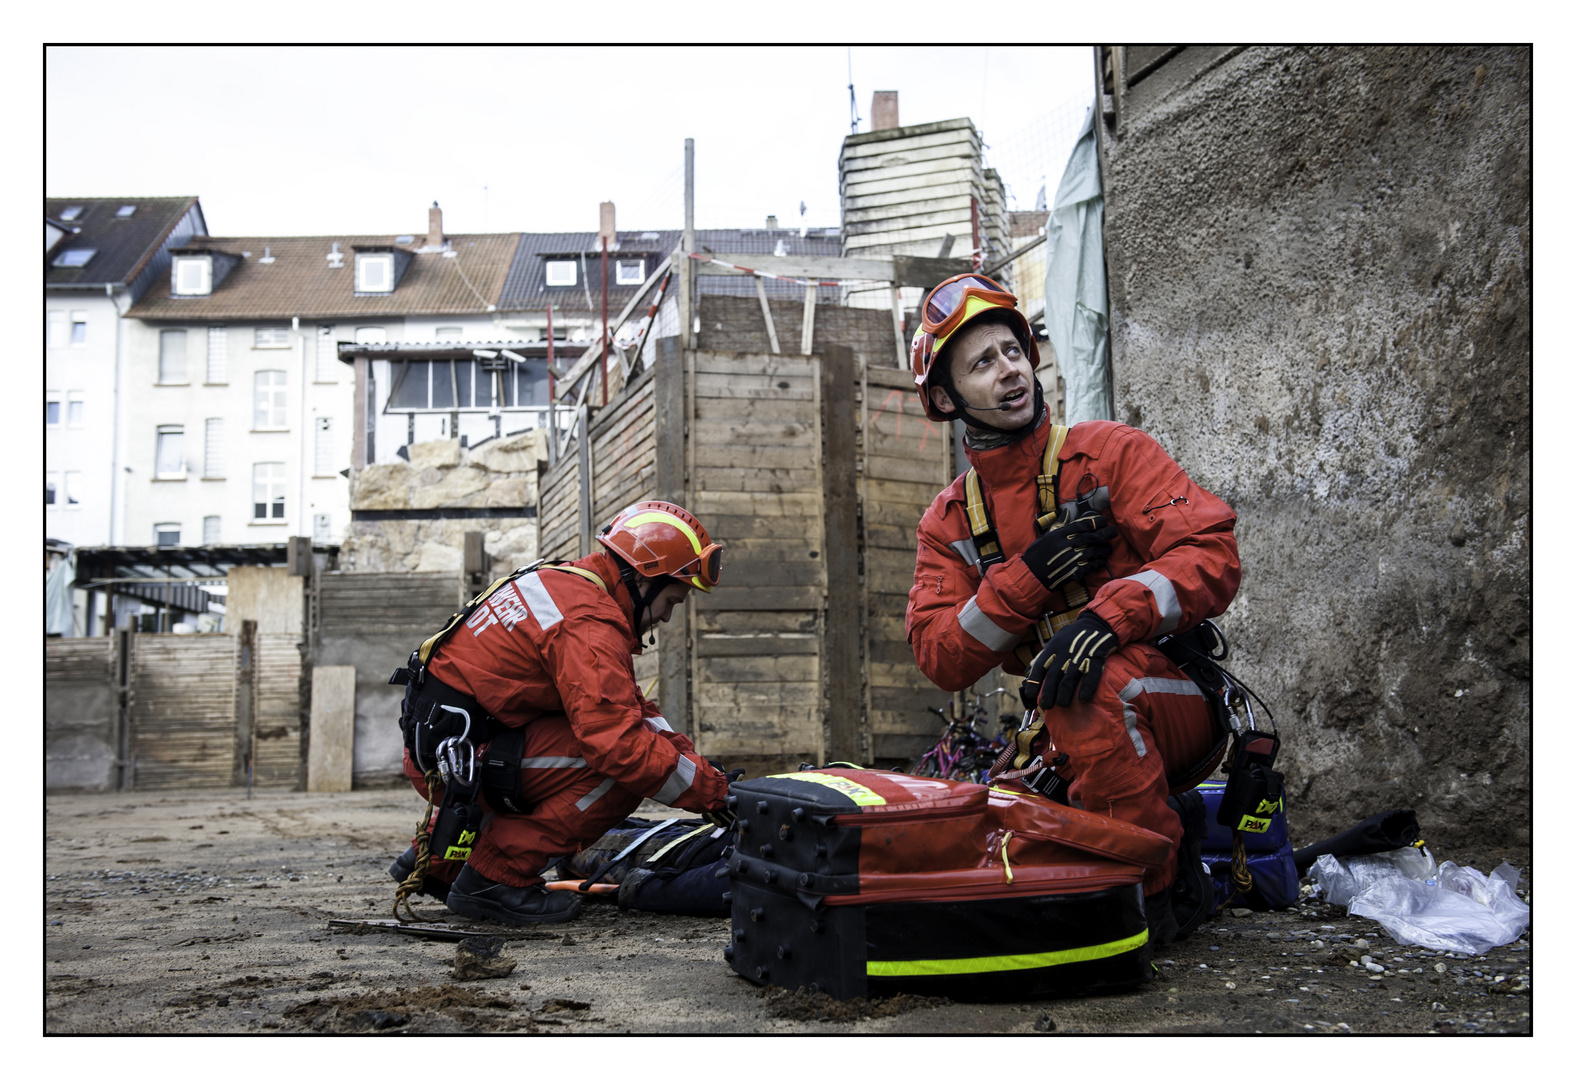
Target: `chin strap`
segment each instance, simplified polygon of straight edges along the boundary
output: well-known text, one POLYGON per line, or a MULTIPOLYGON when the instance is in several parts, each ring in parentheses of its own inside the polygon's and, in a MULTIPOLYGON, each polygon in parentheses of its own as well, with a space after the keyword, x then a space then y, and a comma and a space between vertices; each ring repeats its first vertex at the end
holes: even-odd
MULTIPOLYGON (((638 643, 641 639, 641 622, 651 603, 651 599, 660 589, 655 587, 649 588, 646 595, 642 595, 639 585, 642 579, 624 559, 614 556, 619 568, 620 578, 630 594, 633 604, 631 629, 638 643)), ((644 644, 649 645, 656 645, 655 626, 649 628, 650 637, 644 644)), ((660 579, 650 578, 645 580, 653 585, 660 579)))

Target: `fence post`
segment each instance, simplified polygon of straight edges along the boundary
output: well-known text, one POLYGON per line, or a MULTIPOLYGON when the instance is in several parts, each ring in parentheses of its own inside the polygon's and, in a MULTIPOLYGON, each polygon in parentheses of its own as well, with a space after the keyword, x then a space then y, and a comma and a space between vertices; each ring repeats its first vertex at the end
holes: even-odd
MULTIPOLYGON (((657 419, 655 427, 655 498, 688 507, 686 484, 686 364, 680 336, 654 340, 653 405, 657 419)), ((658 699, 666 719, 677 732, 691 733, 689 654, 690 603, 675 608, 670 623, 658 632, 659 676, 658 699)))
POLYGON ((246 784, 248 766, 252 754, 254 715, 256 620, 242 620, 237 641, 237 671, 235 691, 235 706, 236 728, 232 782, 238 785, 246 784))
POLYGON ((822 493, 825 531, 823 553, 826 582, 826 619, 822 653, 827 689, 827 729, 829 760, 867 760, 862 744, 863 712, 859 568, 855 420, 856 365, 853 351, 849 346, 828 344, 822 346, 820 370, 823 446, 822 493))

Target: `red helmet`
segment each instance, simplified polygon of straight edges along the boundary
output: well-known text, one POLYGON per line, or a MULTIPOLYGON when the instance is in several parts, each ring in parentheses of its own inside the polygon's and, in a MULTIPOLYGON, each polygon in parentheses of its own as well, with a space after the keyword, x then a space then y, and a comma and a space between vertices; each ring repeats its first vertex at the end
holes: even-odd
POLYGON ((689 512, 676 504, 660 501, 642 501, 625 508, 595 537, 599 543, 622 558, 636 572, 646 577, 671 576, 707 593, 719 583, 723 545, 712 543, 704 526, 689 512))
POLYGON ((911 365, 917 390, 926 416, 933 421, 945 421, 956 417, 937 412, 930 399, 929 382, 935 361, 953 335, 964 325, 977 316, 990 311, 1007 311, 1013 317, 1015 334, 1026 344, 1031 370, 1039 366, 1040 358, 1034 335, 1027 320, 1017 308, 1017 298, 993 280, 976 273, 966 273, 947 279, 930 291, 921 309, 921 323, 911 342, 911 365))

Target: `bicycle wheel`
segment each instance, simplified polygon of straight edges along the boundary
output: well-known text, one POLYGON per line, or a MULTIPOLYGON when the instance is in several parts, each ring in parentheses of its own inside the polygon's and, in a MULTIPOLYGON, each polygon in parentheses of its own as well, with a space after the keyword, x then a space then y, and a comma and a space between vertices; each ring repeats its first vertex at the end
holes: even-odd
POLYGON ((934 778, 940 778, 937 756, 933 751, 928 751, 912 761, 907 771, 910 775, 934 778))

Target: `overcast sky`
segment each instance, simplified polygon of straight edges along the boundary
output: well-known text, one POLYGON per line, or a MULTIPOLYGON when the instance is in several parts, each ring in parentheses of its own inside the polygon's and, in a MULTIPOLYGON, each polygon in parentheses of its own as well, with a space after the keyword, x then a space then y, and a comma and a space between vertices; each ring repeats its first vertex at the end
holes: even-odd
MULTIPOLYGON (((53 197, 199 195, 212 233, 237 236, 423 232, 432 200, 444 206, 446 232, 595 230, 599 201, 614 200, 620 229, 681 227, 684 138, 696 139, 696 215, 698 227, 758 227, 772 213, 785 224, 818 226, 838 225, 837 155, 850 126, 849 51, 840 46, 801 48, 387 48, 49 48, 45 60, 46 193, 53 197)), ((969 116, 982 131, 988 162, 1001 170, 1016 208, 1031 209, 1043 177, 1051 196, 1094 87, 1090 48, 853 47, 851 60, 861 131, 868 131, 872 91, 897 90, 903 125, 969 116)))

